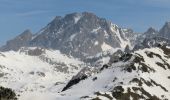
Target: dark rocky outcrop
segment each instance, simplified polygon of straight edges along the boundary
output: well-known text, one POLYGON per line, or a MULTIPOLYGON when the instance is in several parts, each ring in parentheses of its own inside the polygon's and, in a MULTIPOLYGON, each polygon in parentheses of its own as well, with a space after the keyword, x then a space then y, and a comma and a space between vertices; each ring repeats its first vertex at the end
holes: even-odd
POLYGON ((0 86, 0 100, 17 100, 17 97, 14 91, 9 88, 5 88, 0 86))
POLYGON ((87 77, 87 75, 82 75, 84 76, 74 78, 73 76, 73 80, 72 78, 67 84, 62 90, 62 91, 66 91, 68 89, 72 86, 78 83, 82 80, 86 79, 87 77))

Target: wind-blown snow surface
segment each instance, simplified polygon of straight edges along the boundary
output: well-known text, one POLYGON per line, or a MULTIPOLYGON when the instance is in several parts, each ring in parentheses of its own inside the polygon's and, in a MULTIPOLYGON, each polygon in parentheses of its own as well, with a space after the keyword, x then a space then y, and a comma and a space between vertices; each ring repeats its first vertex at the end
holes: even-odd
MULTIPOLYGON (((12 51, 6 52, 1 52, 0 55, 0 85, 5 87, 12 88, 16 93, 20 95, 19 98, 21 100, 50 100, 55 99, 55 96, 58 91, 61 91, 62 88, 65 84, 65 82, 69 81, 73 75, 75 75, 83 64, 82 62, 76 59, 67 56, 60 53, 59 51, 55 50, 44 50, 44 52, 40 55, 39 56, 29 55, 26 49, 23 51, 21 50, 17 52, 12 51)), ((35 49, 33 48, 29 48, 28 51, 35 49)))

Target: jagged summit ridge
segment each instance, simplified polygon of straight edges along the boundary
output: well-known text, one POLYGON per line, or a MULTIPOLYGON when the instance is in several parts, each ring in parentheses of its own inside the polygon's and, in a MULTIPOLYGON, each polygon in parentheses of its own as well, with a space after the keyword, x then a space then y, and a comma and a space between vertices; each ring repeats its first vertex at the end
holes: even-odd
POLYGON ((141 34, 138 36, 137 37, 135 41, 135 45, 133 49, 135 50, 140 49, 154 47, 159 45, 157 44, 165 44, 170 46, 170 22, 166 22, 163 27, 159 30, 157 30, 152 27, 150 27, 147 31, 142 34, 141 34))
MULTIPOLYGON (((80 58, 83 58, 87 56, 91 56, 95 55, 100 52, 115 48, 124 48, 127 44, 130 45, 130 43, 125 35, 124 31, 116 25, 111 23, 111 22, 103 18, 101 18, 92 13, 86 12, 82 12, 84 13, 76 13, 68 14, 64 17, 58 16, 53 20, 45 27, 33 36, 31 40, 25 42, 26 45, 20 45, 13 49, 13 46, 9 47, 11 51, 12 50, 16 50, 23 46, 30 46, 48 48, 60 50, 61 52, 66 54, 69 55, 80 58)), ((13 41, 17 41, 15 38, 13 41)), ((5 46, 8 47, 9 45, 5 46)), ((10 44, 13 45, 13 43, 10 44)))
POLYGON ((159 35, 163 37, 170 38, 170 22, 166 22, 164 26, 160 29, 159 34, 159 35))

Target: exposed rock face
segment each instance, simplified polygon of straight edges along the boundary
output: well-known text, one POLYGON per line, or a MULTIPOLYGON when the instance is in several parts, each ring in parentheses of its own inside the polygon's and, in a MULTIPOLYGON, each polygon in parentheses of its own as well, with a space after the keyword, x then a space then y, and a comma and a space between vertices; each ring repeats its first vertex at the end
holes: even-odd
POLYGON ((114 48, 125 48, 127 44, 131 50, 134 46, 136 50, 136 48, 140 48, 144 44, 149 44, 143 42, 147 42, 150 38, 166 38, 166 39, 170 38, 170 22, 166 22, 164 26, 159 30, 157 30, 151 27, 146 32, 142 34, 136 33, 131 29, 122 29, 103 18, 101 18, 92 13, 86 12, 82 12, 84 13, 76 13, 68 14, 64 17, 58 16, 45 27, 42 29, 37 33, 33 35, 32 34, 29 30, 24 31, 22 34, 13 39, 9 41, 8 40, 6 45, 0 48, 1 51, 15 50, 16 52, 19 48, 23 47, 27 47, 31 46, 47 48, 56 49, 61 51, 62 53, 76 57, 84 59, 85 57, 97 55, 95 54, 114 48))
POLYGON ((123 43, 122 42, 126 41, 126 39, 123 32, 120 28, 103 18, 100 18, 93 14, 91 13, 85 12, 83 13, 77 13, 69 14, 64 17, 57 17, 50 23, 39 33, 41 35, 39 35, 32 40, 31 43, 34 46, 38 46, 56 49, 58 49, 62 52, 66 54, 71 55, 77 57, 88 56, 92 56, 102 51, 108 47, 112 48, 121 47, 123 43), (106 47, 101 47, 104 46, 106 47))
POLYGON ((166 22, 164 26, 159 30, 157 30, 151 27, 152 28, 150 28, 144 33, 138 36, 136 40, 135 41, 136 45, 134 46, 134 50, 145 48, 148 48, 158 46, 158 44, 163 44, 170 45, 170 39, 169 41, 170 37, 170 22, 166 22))
POLYGON ((137 33, 135 32, 131 29, 123 29, 123 30, 125 34, 125 35, 129 41, 130 42, 129 46, 131 47, 129 48, 133 48, 136 43, 137 38, 140 36, 140 33, 137 33))
POLYGON ((142 42, 143 44, 143 41, 147 38, 152 38, 157 36, 159 32, 155 29, 151 27, 147 30, 147 31, 143 33, 138 36, 137 36, 136 40, 134 40, 136 45, 135 46, 135 47, 141 44, 142 42))
POLYGON ((160 29, 159 34, 161 36, 166 38, 170 38, 170 22, 166 22, 164 26, 160 29))
POLYGON ((0 100, 17 100, 17 98, 16 94, 12 89, 3 87, 0 86, 0 100))
POLYGON ((155 47, 159 47, 163 45, 168 45, 169 47, 170 43, 170 40, 166 38, 157 36, 158 37, 146 38, 143 40, 144 41, 136 45, 135 46, 133 49, 134 50, 142 49, 147 48, 155 47))
POLYGON ((49 48, 60 50, 63 53, 76 57, 82 58, 88 56, 93 56, 100 52, 105 51, 109 49, 116 48, 124 48, 129 42, 125 35, 124 31, 116 25, 115 25, 103 18, 100 18, 92 13, 86 12, 82 12, 84 13, 75 13, 69 14, 64 17, 58 16, 51 22, 39 32, 37 33, 33 36, 32 35, 30 31, 26 31, 22 34, 14 39, 7 42, 7 46, 6 44, 3 48, 3 50, 16 50, 20 47, 25 46, 31 46, 49 48))
POLYGON ((30 41, 31 41, 32 37, 32 34, 30 30, 25 30, 24 32, 15 38, 6 42, 8 43, 4 46, 0 48, 1 51, 5 51, 12 50, 16 51, 17 50, 21 47, 24 46, 28 46, 30 41))
POLYGON ((144 33, 145 37, 149 38, 155 36, 159 33, 157 30, 152 27, 151 27, 144 33))

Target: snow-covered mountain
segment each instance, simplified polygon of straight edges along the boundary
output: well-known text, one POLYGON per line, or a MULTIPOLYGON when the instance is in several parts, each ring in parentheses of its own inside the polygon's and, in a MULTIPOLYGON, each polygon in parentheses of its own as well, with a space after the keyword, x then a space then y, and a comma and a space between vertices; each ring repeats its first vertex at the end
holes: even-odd
POLYGON ((11 40, 7 41, 7 44, 0 48, 0 91, 3 95, 0 94, 0 100, 3 99, 7 100, 11 98, 15 100, 15 96, 20 100, 132 100, 147 100, 145 99, 154 100, 166 100, 170 99, 170 36, 169 38, 170 30, 170 25, 168 21, 159 31, 153 28, 149 28, 144 34, 135 32, 131 29, 121 28, 109 21, 103 18, 101 18, 92 13, 86 12, 81 13, 75 13, 69 14, 63 17, 58 16, 38 32, 34 34, 29 30, 24 31, 23 33, 11 40))
POLYGON ((170 48, 164 46, 159 48, 158 47, 147 49, 139 50, 132 53, 126 53, 121 57, 120 57, 119 61, 110 63, 110 64, 100 67, 94 71, 92 67, 90 72, 94 72, 89 75, 85 73, 88 73, 90 69, 86 70, 88 71, 83 71, 84 74, 78 74, 77 77, 73 77, 73 79, 65 86, 68 87, 63 89, 65 90, 59 94, 65 95, 57 97, 57 99, 66 99, 70 98, 70 100, 79 100, 77 99, 86 100, 140 100, 166 100, 170 99, 170 65, 170 61, 169 56, 170 52, 170 48))
POLYGON ((75 13, 69 14, 63 17, 59 16, 58 16, 45 27, 42 29, 37 33, 32 35, 30 31, 26 31, 19 36, 7 42, 7 46, 6 44, 1 50, 18 50, 20 47, 27 46, 50 48, 52 49, 59 50, 63 53, 69 55, 80 58, 83 58, 87 56, 93 56, 100 52, 105 51, 109 49, 120 48, 125 48, 127 44, 128 45, 131 45, 122 28, 121 28, 107 20, 103 18, 101 18, 92 13, 86 12, 82 12, 84 13, 75 13), (29 36, 28 40, 24 38, 28 36, 29 34, 29 36), (23 44, 18 44, 18 42, 20 42, 23 44))

